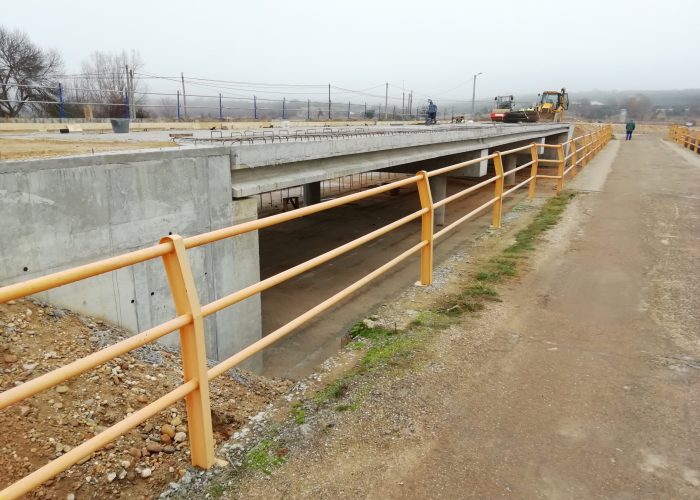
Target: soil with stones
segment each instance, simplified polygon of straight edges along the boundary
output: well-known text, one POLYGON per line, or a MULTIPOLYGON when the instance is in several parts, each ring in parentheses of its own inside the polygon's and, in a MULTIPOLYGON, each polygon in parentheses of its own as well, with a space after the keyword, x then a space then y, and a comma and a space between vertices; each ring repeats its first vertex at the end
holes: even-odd
MULTIPOLYGON (((182 383, 182 372, 179 355, 155 345, 148 345, 0 412, 0 428, 4 429, 0 447, 0 489, 30 473, 182 383)), ((182 402, 150 419, 140 426, 31 493, 30 498, 65 498, 71 494, 79 498, 155 498, 170 483, 184 476, 190 463, 186 413, 182 402)), ((0 305, 0 390, 5 390, 125 338, 126 333, 100 321, 47 305, 35 300, 27 299, 0 305)), ((267 379, 242 371, 232 371, 210 383, 215 435, 217 443, 225 441, 271 401, 289 389, 288 381, 267 379)))

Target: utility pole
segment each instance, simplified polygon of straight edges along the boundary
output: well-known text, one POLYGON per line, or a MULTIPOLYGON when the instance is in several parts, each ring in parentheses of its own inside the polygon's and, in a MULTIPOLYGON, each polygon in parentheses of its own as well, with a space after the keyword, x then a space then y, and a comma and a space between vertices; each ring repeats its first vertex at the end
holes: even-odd
POLYGON ((130 106, 130 118, 135 120, 136 116, 136 110, 135 91, 134 78, 133 69, 129 70, 130 79, 129 77, 130 84, 129 89, 130 87, 130 100, 129 98, 130 106))
POLYGON ((184 118, 186 122, 188 118, 187 108, 185 87, 184 74, 185 73, 181 72, 182 90, 183 100, 184 114, 184 118))
POLYGON ((254 111, 254 118, 256 121, 258 117, 257 110, 257 100, 256 96, 253 97, 254 111))
POLYGON ((220 121, 223 121, 223 112, 222 99, 222 95, 223 94, 219 93, 219 115, 220 121))
POLYGON ((180 106, 180 92, 181 91, 177 90, 177 120, 178 122, 181 121, 180 106))
POLYGON ((329 82, 328 87, 328 118, 330 121, 331 117, 331 85, 329 82))
POLYGON ((388 117, 388 82, 386 83, 385 92, 385 121, 388 117))
POLYGON ((62 123, 65 118, 65 112, 64 101, 62 84, 59 81, 58 86, 59 108, 59 113, 61 121, 62 123))
POLYGON ((402 91, 402 120, 405 120, 405 92, 402 91))
POLYGON ((310 121, 310 99, 307 99, 307 121, 310 121))
POLYGON ((283 120, 286 119, 286 97, 283 97, 282 106, 282 118, 283 120))
POLYGON ((131 93, 130 77, 129 66, 125 64, 126 87, 125 86, 126 100, 127 106, 126 117, 131 119, 130 91, 131 93))
POLYGON ((476 118, 475 117, 475 88, 476 80, 479 75, 484 74, 481 72, 473 75, 473 85, 472 106, 472 119, 476 118))

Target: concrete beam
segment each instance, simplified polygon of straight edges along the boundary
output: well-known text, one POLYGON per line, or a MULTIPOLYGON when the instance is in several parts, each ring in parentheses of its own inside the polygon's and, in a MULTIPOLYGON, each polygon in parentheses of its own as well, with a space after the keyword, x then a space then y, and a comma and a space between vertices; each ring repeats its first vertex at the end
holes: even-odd
MULTIPOLYGON (((353 174, 377 170, 387 170, 403 165, 429 161, 443 157, 494 148, 516 142, 531 141, 567 130, 567 124, 533 126, 493 127, 457 131, 355 138, 333 141, 302 143, 285 143, 237 147, 232 149, 232 170, 233 196, 237 198, 353 174)), ((416 171, 425 168, 422 164, 416 171)))

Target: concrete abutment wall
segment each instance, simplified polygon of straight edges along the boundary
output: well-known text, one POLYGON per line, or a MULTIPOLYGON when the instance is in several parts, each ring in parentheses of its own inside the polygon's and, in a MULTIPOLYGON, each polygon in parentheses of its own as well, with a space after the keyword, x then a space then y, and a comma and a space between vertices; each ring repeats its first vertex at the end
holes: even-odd
MULTIPOLYGON (((0 284, 5 285, 153 245, 170 233, 187 237, 257 218, 257 204, 255 199, 231 200, 230 152, 225 147, 176 151, 146 152, 4 163, 0 164, 0 205, 2 236, 0 240, 0 284)), ((143 331, 176 316, 162 261, 155 259, 40 294, 42 300, 108 321, 132 332, 143 331)), ((253 232, 189 250, 188 255, 201 303, 205 304, 260 280, 257 232, 253 232)), ((222 360, 261 337, 260 298, 255 296, 206 319, 207 354, 210 359, 222 360)), ((162 340, 166 345, 177 346, 178 338, 175 332, 162 340)), ((260 367, 260 360, 253 360, 246 366, 252 370, 260 367)))

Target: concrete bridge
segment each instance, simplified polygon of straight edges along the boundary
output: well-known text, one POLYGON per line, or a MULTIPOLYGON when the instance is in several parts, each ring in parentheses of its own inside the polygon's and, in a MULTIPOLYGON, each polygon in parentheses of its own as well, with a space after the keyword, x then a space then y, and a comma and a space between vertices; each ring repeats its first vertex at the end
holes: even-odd
MULTIPOLYGON (((378 170, 409 173, 433 169, 533 142, 562 143, 571 135, 573 127, 567 124, 493 125, 481 126, 456 126, 419 133, 340 138, 330 141, 273 143, 218 147, 198 147, 167 151, 147 151, 0 163, 0 230, 0 284, 5 285, 148 246, 171 232, 187 236, 202 233, 257 218, 257 201, 249 196, 303 184, 306 204, 320 201, 320 181, 347 175, 378 170)), ((175 316, 166 277, 159 262, 152 261, 41 294, 44 300, 106 320, 136 333, 175 316)), ((201 302, 206 303, 260 280, 258 233, 252 232, 188 252, 201 302)), ((255 296, 206 319, 208 358, 221 360, 262 337, 260 296, 255 296)), ((486 175, 488 165, 484 161, 456 173, 457 176, 478 177, 486 175)), ((435 202, 445 196, 446 178, 436 177, 430 180, 435 202)), ((518 162, 514 155, 504 169, 514 169, 518 162)), ((164 342, 175 345, 178 339, 167 337, 164 342)), ((441 214, 436 210, 436 223, 441 224, 441 214)), ((259 362, 248 366, 259 369, 259 362)))

